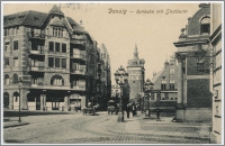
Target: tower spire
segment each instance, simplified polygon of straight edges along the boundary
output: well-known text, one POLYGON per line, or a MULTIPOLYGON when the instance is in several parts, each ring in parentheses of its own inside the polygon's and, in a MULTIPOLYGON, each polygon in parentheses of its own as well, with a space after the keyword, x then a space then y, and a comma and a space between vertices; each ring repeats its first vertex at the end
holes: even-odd
POLYGON ((138 59, 138 55, 137 44, 135 44, 135 45, 134 58, 137 59, 138 59))

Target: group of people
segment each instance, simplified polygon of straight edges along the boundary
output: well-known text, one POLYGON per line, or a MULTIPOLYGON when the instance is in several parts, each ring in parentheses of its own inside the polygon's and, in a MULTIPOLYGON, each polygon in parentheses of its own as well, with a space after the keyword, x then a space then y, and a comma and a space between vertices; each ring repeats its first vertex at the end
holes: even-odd
POLYGON ((128 104, 127 105, 126 112, 127 114, 127 118, 130 118, 130 112, 132 112, 132 115, 133 117, 137 115, 137 108, 135 102, 133 102, 128 104))

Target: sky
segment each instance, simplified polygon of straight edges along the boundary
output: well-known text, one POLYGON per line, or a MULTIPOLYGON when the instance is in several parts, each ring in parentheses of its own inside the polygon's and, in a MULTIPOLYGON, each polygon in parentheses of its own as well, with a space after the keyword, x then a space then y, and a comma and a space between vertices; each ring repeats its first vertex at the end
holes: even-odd
POLYGON ((127 67, 128 60, 133 58, 134 49, 136 44, 139 52, 139 58, 145 59, 145 78, 153 79, 153 72, 158 72, 162 70, 165 62, 177 49, 172 43, 178 41, 181 30, 188 24, 188 18, 193 16, 199 9, 199 3, 195 2, 178 2, 174 3, 162 2, 88 2, 73 2, 63 3, 55 2, 50 2, 42 2, 34 3, 23 2, 3 3, 3 15, 6 15, 27 10, 31 10, 40 11, 48 13, 54 4, 61 7, 61 9, 65 15, 72 18, 79 23, 82 21, 82 25, 98 43, 99 47, 104 42, 110 56, 112 83, 115 84, 114 74, 120 66, 127 67))

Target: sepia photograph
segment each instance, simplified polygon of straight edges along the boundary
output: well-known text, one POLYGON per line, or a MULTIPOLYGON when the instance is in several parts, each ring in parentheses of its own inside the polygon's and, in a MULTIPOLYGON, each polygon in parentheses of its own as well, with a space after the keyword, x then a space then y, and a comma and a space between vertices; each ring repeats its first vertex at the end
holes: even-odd
POLYGON ((213 144, 220 145, 224 144, 224 63, 224 1, 175 1, 171 2, 165 1, 1 1, 1 121, 1 145, 117 145, 153 145, 190 144, 194 145, 205 144, 213 144))

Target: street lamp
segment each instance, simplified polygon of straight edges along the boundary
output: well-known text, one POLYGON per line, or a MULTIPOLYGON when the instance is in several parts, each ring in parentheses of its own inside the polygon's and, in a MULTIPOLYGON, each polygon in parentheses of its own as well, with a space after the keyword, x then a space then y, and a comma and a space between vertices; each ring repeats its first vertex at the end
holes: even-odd
POLYGON ((116 72, 114 75, 115 75, 115 79, 117 84, 119 84, 121 90, 120 95, 120 102, 119 107, 118 118, 118 122, 124 122, 124 113, 122 107, 123 109, 123 103, 122 99, 123 101, 122 86, 127 82, 128 78, 128 72, 127 74, 125 70, 121 65, 120 67, 116 72))
POLYGON ((21 97, 22 99, 21 95, 22 81, 22 80, 20 77, 18 81, 19 93, 19 116, 18 114, 19 118, 19 124, 21 121, 21 97))
POLYGON ((153 88, 153 84, 154 85, 150 80, 151 79, 147 79, 144 85, 144 100, 143 98, 144 104, 144 109, 145 117, 143 118, 147 119, 150 118, 150 107, 149 98, 151 93, 150 93, 153 88))

